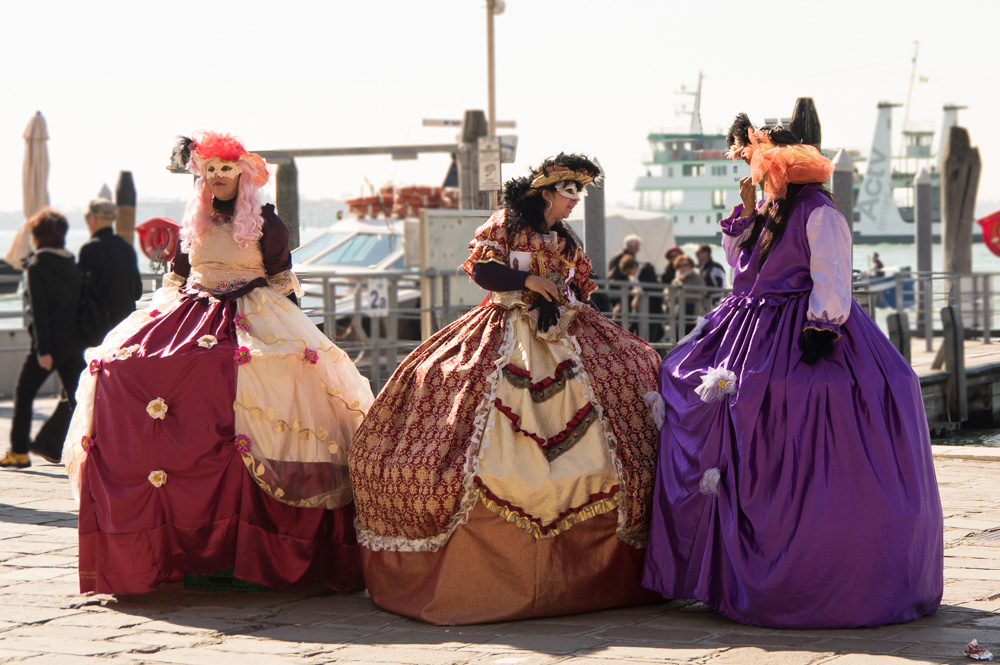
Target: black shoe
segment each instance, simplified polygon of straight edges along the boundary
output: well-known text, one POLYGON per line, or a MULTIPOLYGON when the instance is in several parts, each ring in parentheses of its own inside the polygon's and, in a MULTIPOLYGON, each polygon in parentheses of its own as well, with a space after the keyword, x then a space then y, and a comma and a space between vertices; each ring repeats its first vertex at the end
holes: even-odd
POLYGON ((35 447, 34 442, 30 442, 28 448, 30 453, 40 457, 52 464, 61 464, 61 458, 52 456, 52 455, 35 447))

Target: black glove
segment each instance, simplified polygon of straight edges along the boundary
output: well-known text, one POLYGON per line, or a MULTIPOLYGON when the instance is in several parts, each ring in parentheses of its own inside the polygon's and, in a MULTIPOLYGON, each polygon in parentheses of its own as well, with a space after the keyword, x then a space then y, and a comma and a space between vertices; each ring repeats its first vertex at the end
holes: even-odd
POLYGON ((830 356, 834 349, 834 343, 838 337, 833 331, 822 329, 814 329, 810 328, 803 331, 800 341, 800 346, 802 350, 802 361, 809 365, 813 365, 817 362, 830 356))
POLYGON ((557 324, 560 318, 558 304, 554 301, 546 300, 544 296, 538 294, 533 305, 528 309, 532 310, 539 309, 538 320, 538 330, 541 332, 547 332, 550 327, 557 324))

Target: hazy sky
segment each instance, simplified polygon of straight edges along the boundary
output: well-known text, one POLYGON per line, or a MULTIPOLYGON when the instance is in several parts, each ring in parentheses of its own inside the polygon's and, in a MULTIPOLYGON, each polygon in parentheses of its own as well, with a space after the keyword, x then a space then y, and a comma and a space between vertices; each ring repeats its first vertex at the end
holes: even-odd
MULTIPOLYGON (((132 170, 139 198, 188 198, 191 180, 164 170, 174 135, 202 128, 236 132, 253 149, 452 142, 455 129, 421 127, 422 118, 460 118, 464 109, 487 109, 485 0, 366 0, 198 2, 38 1, 5 4, 0 73, 0 211, 21 209, 22 130, 37 109, 48 122, 51 203, 66 210, 81 207, 105 182, 113 187, 120 170, 132 170)), ((909 119, 938 130, 944 103, 968 105, 959 117, 983 157, 979 199, 1000 202, 1000 134, 991 120, 1000 110, 995 29, 999 8, 993 1, 842 1, 834 3, 785 3, 788 13, 766 8, 768 3, 658 0, 507 0, 505 12, 495 18, 497 116, 517 121, 518 162, 505 166, 504 178, 520 174, 546 156, 564 150, 596 155, 608 172, 608 203, 637 204, 633 180, 644 172, 649 131, 686 129, 689 119, 676 113, 690 98, 677 94, 682 85, 695 86, 699 70, 705 73, 701 115, 706 132, 721 131, 741 109, 759 122, 766 116, 789 116, 796 97, 812 96, 820 113, 825 147, 869 149, 879 100, 906 103, 915 41, 919 42, 917 75, 927 80, 914 84, 909 119)), ((433 155, 414 162, 393 162, 387 157, 300 159, 300 195, 309 198, 356 196, 365 181, 440 184, 449 160, 433 155)), ((895 110, 895 127, 902 125, 905 109, 895 110)))

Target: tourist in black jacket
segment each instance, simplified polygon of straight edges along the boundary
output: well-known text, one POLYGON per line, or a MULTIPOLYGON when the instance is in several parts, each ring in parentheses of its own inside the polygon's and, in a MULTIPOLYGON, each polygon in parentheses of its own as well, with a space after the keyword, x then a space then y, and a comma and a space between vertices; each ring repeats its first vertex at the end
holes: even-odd
POLYGON ((34 397, 53 370, 59 374, 70 410, 75 404, 75 394, 80 374, 84 370, 83 345, 79 335, 77 320, 77 309, 80 297, 81 280, 72 254, 65 249, 65 240, 68 224, 64 215, 46 208, 28 222, 36 251, 27 265, 27 289, 30 347, 16 382, 13 418, 11 426, 11 448, 0 460, 0 467, 24 468, 31 465, 28 454, 34 397))
POLYGON ((135 310, 135 303, 142 293, 142 284, 137 264, 136 253, 132 245, 113 232, 112 225, 118 212, 114 203, 106 199, 96 199, 89 202, 85 219, 92 236, 79 250, 79 267, 83 282, 83 300, 80 319, 82 337, 89 347, 98 345, 109 331, 135 310))

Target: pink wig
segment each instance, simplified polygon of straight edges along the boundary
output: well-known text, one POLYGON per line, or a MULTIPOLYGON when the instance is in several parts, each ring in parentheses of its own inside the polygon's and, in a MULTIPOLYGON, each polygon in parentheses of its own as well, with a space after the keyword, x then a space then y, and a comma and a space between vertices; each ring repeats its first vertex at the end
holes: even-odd
MULTIPOLYGON (((246 151, 240 141, 231 135, 212 132, 204 132, 195 136, 196 146, 193 150, 203 159, 218 157, 226 161, 236 161, 242 169, 233 218, 233 238, 241 248, 245 249, 261 237, 263 221, 260 211, 258 188, 266 183, 269 175, 265 163, 258 155, 246 151)), ((191 242, 212 225, 212 192, 206 187, 205 178, 200 172, 197 159, 191 159, 190 169, 198 178, 195 185, 195 195, 187 206, 181 227, 181 250, 190 252, 191 242)))

